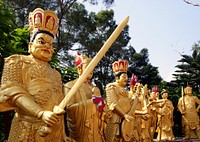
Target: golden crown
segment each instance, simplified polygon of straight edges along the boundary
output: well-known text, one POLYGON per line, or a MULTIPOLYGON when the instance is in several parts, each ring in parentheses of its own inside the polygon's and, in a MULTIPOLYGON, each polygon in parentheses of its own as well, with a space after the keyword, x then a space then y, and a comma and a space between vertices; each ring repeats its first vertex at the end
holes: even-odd
POLYGON ((41 31, 50 35, 54 37, 55 37, 58 29, 58 18, 54 11, 48 10, 44 11, 44 10, 40 8, 36 8, 33 12, 30 12, 29 17, 29 27, 30 33, 31 35, 39 31, 41 31))
POLYGON ((124 60, 118 60, 120 61, 116 61, 112 64, 113 70, 113 72, 116 74, 120 72, 127 72, 128 68, 128 61, 124 60))
POLYGON ((85 63, 89 63, 92 59, 83 54, 79 54, 78 51, 75 55, 75 63, 76 67, 80 66, 85 63))

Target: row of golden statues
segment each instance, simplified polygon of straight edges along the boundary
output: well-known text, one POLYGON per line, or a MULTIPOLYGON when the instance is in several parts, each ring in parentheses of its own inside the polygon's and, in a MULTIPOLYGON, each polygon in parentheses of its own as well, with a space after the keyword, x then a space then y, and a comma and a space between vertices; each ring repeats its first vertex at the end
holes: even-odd
MULTIPOLYGON (((57 113, 53 111, 54 107, 59 105, 62 100, 70 91, 78 79, 69 82, 63 85, 60 74, 47 63, 52 59, 53 51, 53 43, 58 27, 57 23, 58 19, 55 13, 51 11, 46 11, 39 8, 30 13, 29 18, 31 38, 29 44, 29 51, 30 55, 13 55, 5 59, 4 67, 1 82, 0 105, 0 111, 4 111, 15 110, 15 115, 13 119, 9 136, 8 142, 61 142, 65 141, 88 142, 149 142, 153 141, 155 132, 158 133, 157 140, 175 140, 172 129, 174 125, 173 118, 173 114, 174 108, 172 103, 168 98, 168 91, 164 89, 161 93, 163 99, 159 99, 159 91, 156 85, 150 93, 147 85, 139 83, 136 76, 132 75, 130 86, 130 90, 126 89, 128 78, 127 72, 128 68, 128 62, 124 60, 115 61, 112 65, 113 71, 115 75, 115 81, 106 85, 106 99, 102 98, 99 88, 93 85, 90 81, 94 72, 89 72, 87 77, 70 99, 64 111, 57 113), (64 123, 64 112, 66 115, 66 126, 64 123), (66 128, 69 133, 69 135, 66 135, 66 128), (51 132, 48 127, 52 128, 51 132)), ((200 100, 196 97, 192 95, 192 88, 188 86, 183 90, 184 94, 180 99, 177 106, 182 114, 185 135, 184 139, 200 138, 200 132, 198 111, 200 100)), ((77 53, 75 57, 76 67, 80 77, 92 59, 84 55, 77 53)))

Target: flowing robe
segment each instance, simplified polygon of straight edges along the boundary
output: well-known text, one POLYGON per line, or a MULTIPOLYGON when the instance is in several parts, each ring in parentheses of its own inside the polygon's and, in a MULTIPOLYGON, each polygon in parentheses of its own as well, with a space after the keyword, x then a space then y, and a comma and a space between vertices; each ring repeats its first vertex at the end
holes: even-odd
MULTIPOLYGON (((67 124, 69 132, 69 136, 74 139, 78 142, 102 142, 104 141, 104 137, 103 132, 104 123, 102 115, 103 113, 98 112, 96 106, 92 101, 92 96, 95 93, 91 90, 95 87, 90 83, 83 83, 82 85, 75 94, 74 94, 66 108, 67 114, 67 124)), ((64 86, 64 94, 67 95, 67 94, 73 86, 77 80, 76 80, 68 82, 64 86)))

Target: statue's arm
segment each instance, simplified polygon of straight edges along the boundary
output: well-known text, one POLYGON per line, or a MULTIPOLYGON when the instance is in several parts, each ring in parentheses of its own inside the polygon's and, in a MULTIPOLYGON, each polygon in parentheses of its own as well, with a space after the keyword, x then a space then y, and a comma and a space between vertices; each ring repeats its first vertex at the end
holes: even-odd
POLYGON ((180 98, 178 102, 178 105, 177 106, 180 112, 183 113, 182 106, 183 105, 182 102, 182 98, 180 98))
POLYGON ((200 105, 200 101, 197 96, 195 96, 195 100, 198 105, 200 105))

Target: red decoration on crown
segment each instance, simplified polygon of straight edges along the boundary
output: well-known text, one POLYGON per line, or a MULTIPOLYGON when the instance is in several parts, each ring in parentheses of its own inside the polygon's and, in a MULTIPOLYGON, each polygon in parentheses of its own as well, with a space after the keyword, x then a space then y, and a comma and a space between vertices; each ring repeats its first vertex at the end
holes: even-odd
POLYGON ((130 81, 130 87, 133 87, 138 81, 138 77, 135 75, 133 73, 130 81))
POLYGON ((128 61, 124 60, 118 60, 120 61, 116 61, 112 64, 113 70, 113 72, 116 74, 120 72, 127 72, 128 68, 128 61))
POLYGON ((156 85, 152 88, 152 92, 156 92, 155 93, 159 92, 159 89, 157 85, 156 85))
POLYGON ((87 57, 86 55, 82 54, 81 54, 77 52, 75 55, 75 63, 76 67, 77 67, 83 64, 84 63, 88 62, 89 63, 92 59, 87 57))
POLYGON ((82 60, 80 56, 80 55, 82 55, 77 52, 75 55, 75 65, 76 67, 80 65, 82 62, 82 60))

